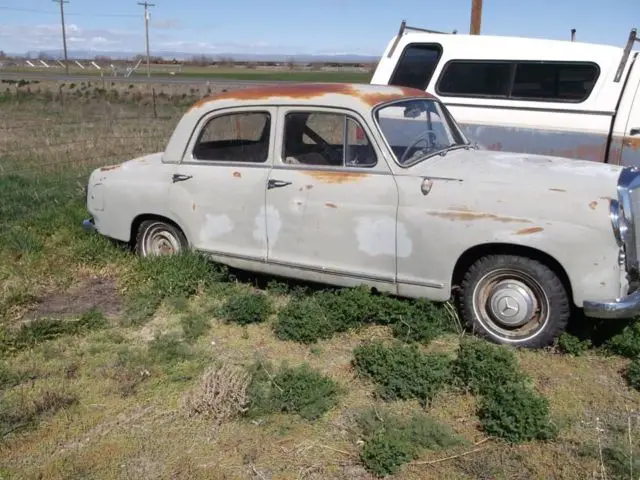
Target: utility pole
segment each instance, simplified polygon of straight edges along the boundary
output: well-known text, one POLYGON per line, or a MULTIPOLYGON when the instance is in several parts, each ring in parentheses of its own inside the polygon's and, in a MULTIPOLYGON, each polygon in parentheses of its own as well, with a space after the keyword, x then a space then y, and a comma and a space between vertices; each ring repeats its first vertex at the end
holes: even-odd
POLYGON ((147 77, 150 77, 150 66, 149 45, 148 22, 149 18, 148 7, 152 7, 156 4, 149 3, 145 0, 144 2, 138 2, 138 5, 143 5, 144 7, 145 26, 146 48, 146 53, 147 73, 147 77))
POLYGON ((479 35, 481 27, 482 7, 482 0, 472 0, 471 18, 470 25, 470 35, 479 35))
POLYGON ((63 48, 64 52, 65 67, 65 71, 68 76, 69 73, 68 60, 67 53, 66 34, 65 30, 64 11, 64 4, 69 2, 69 0, 52 0, 52 1, 60 4, 61 23, 62 27, 63 48))

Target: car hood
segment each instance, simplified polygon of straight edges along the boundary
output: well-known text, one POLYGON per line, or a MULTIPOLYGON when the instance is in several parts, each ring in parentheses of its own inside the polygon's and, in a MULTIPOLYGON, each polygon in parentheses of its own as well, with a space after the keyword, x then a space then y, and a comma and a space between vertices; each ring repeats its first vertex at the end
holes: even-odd
POLYGON ((410 175, 441 177, 461 180, 476 183, 480 182, 494 184, 497 188, 501 185, 515 186, 520 185, 523 189, 573 192, 593 196, 605 196, 615 198, 618 178, 623 169, 622 166, 613 165, 590 161, 548 156, 478 150, 467 150, 461 149, 452 151, 443 156, 436 155, 407 170, 410 175))

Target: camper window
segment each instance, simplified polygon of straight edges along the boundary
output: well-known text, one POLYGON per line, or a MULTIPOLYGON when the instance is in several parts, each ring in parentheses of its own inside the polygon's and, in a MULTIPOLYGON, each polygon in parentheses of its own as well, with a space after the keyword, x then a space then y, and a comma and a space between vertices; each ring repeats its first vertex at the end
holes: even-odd
POLYGON ((390 80, 390 85, 411 87, 425 90, 431 79, 442 53, 442 46, 435 44, 409 44, 403 51, 399 59, 394 72, 390 80))

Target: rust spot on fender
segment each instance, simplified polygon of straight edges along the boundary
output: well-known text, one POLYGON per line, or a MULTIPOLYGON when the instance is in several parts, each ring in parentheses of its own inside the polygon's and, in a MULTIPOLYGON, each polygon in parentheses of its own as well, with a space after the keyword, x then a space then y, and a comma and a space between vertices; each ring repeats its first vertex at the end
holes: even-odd
POLYGON ((589 203, 589 207, 593 210, 595 210, 598 204, 598 202, 597 201, 593 201, 589 203))
POLYGON ((326 206, 330 208, 337 208, 337 205, 333 203, 329 202, 326 202, 325 205, 326 206))
POLYGON ((236 178, 241 178, 242 176, 240 172, 236 171, 233 172, 233 177, 236 178))
POLYGON ((337 83, 303 83, 281 84, 253 87, 240 88, 205 97, 194 103, 188 111, 198 108, 212 101, 219 100, 235 100, 240 101, 263 100, 275 97, 279 97, 291 99, 308 100, 330 94, 345 95, 360 99, 371 107, 380 103, 406 97, 414 97, 435 98, 434 96, 422 90, 408 87, 382 86, 376 89, 369 86, 365 89, 353 84, 337 83))
POLYGON ((313 185, 307 185, 304 187, 308 190, 313 188, 313 185))
POLYGON ((515 235, 527 235, 536 233, 540 232, 544 230, 544 228, 540 227, 531 227, 527 228, 521 229, 515 232, 515 235))
MULTIPOLYGON (((368 176, 368 174, 351 172, 336 172, 314 171, 303 171, 302 173, 312 176, 316 180, 320 182, 334 184, 341 184, 345 183, 356 182, 368 176)), ((311 186, 308 184, 307 188, 311 186)))
POLYGON ((450 210, 452 211, 440 212, 428 212, 429 215, 449 219, 453 221, 491 220, 506 223, 512 222, 525 223, 531 223, 529 220, 521 218, 508 217, 487 213, 468 211, 470 210, 450 210))
POLYGON ((101 167, 100 170, 101 171, 108 171, 117 169, 121 167, 120 163, 116 165, 113 165, 101 167))
POLYGON ((192 205, 192 210, 195 211, 196 209, 196 205, 194 202, 192 205))
POLYGON ((565 189, 555 188, 549 188, 550 191, 559 192, 567 193, 565 189))

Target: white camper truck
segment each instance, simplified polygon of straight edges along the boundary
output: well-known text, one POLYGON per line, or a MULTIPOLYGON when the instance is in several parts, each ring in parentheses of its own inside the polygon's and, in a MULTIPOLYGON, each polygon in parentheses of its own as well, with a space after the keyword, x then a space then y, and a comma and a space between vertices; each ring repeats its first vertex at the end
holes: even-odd
POLYGON ((567 41, 500 36, 451 34, 407 26, 403 20, 399 33, 388 43, 370 83, 415 87, 438 96, 449 109, 469 137, 486 149, 560 156, 616 164, 640 166, 640 62, 634 46, 639 40, 633 28, 624 48, 614 46, 567 41))

